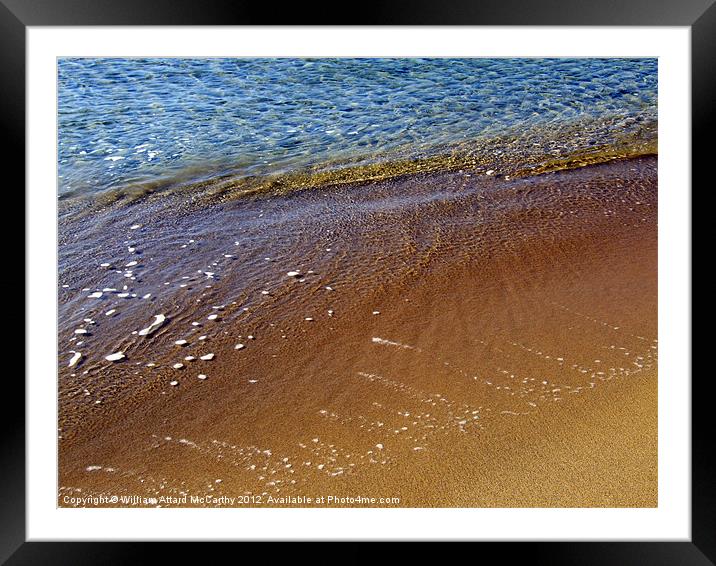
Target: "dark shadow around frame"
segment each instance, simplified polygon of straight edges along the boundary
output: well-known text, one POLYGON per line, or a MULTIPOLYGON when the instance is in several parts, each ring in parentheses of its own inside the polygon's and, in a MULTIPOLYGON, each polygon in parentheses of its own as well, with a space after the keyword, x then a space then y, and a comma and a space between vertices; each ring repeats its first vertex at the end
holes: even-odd
MULTIPOLYGON (((497 25, 690 26, 692 37, 692 185, 713 192, 711 141, 715 130, 713 106, 716 102, 716 0, 487 0, 414 0, 410 3, 365 1, 341 12, 337 2, 291 3, 282 6, 238 0, 155 0, 148 2, 133 0, 0 0, 0 117, 5 146, 3 154, 6 196, 23 194, 17 188, 25 185, 24 167, 25 155, 25 32, 27 26, 102 25, 432 25, 492 26, 497 25)), ((708 387, 708 372, 692 381, 692 537, 690 542, 582 542, 480 543, 475 559, 484 559, 485 550, 499 552, 501 560, 533 564, 577 564, 706 565, 716 563, 716 498, 711 416, 712 410, 708 387)), ((37 564, 130 564, 164 561, 179 553, 186 559, 206 559, 216 551, 199 544, 133 543, 25 542, 25 413, 20 401, 24 396, 23 384, 13 371, 3 375, 6 410, 0 412, 0 474, 0 562, 12 565, 37 564)), ((320 549, 287 543, 270 553, 280 559, 308 554, 315 563, 362 563, 387 553, 385 543, 326 545, 320 549)), ((420 551, 428 560, 436 549, 444 561, 448 549, 423 546, 420 551)), ((242 560, 234 545, 222 543, 215 548, 232 552, 237 560, 242 560)), ((686 375, 669 378, 691 379, 686 375)))

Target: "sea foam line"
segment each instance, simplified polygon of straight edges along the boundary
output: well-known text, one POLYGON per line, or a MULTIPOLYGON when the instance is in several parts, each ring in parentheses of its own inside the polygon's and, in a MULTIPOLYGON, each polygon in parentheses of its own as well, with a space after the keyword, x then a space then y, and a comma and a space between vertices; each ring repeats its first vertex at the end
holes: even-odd
POLYGON ((388 340, 378 337, 373 337, 372 340, 373 343, 380 344, 386 346, 391 346, 400 348, 405 349, 420 351, 421 350, 413 346, 408 345, 393 341, 388 340))

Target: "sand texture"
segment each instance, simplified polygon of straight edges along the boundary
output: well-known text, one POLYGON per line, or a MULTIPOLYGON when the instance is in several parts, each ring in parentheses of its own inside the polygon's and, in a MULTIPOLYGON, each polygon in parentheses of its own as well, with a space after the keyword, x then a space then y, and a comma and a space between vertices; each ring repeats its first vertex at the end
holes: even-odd
POLYGON ((407 175, 384 180, 199 204, 191 195, 172 195, 60 218, 59 360, 59 506, 132 506, 136 503, 91 500, 98 496, 141 497, 140 506, 205 506, 190 497, 209 497, 228 506, 325 506, 291 499, 322 496, 392 498, 369 506, 432 507, 655 507, 657 498, 657 157, 644 157, 514 179, 467 170, 407 175))

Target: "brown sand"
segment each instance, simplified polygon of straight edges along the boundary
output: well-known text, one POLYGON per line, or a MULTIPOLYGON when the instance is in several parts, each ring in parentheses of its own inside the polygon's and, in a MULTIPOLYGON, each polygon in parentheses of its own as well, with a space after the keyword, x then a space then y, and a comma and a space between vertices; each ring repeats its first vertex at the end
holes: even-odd
MULTIPOLYGON (((656 158, 641 158, 512 181, 468 172, 420 175, 363 185, 309 191, 267 199, 250 199, 184 212, 175 204, 115 208, 95 217, 92 238, 70 223, 61 227, 60 294, 59 506, 94 504, 68 501, 65 496, 248 497, 233 506, 283 505, 267 497, 363 496, 400 498, 399 502, 372 504, 406 507, 652 507, 657 505, 657 207, 656 158), (142 252, 131 278, 97 266, 105 260, 119 266, 131 261, 127 246, 142 252), (127 281, 138 297, 117 298, 114 291, 92 300, 81 289, 118 288, 127 281), (165 312, 168 322, 148 337, 131 334, 165 312), (80 347, 73 333, 86 317, 95 321, 80 347), (71 348, 84 352, 79 366, 67 368, 71 348), (121 349, 127 358, 114 364, 102 358, 121 349), (211 352, 215 359, 184 361, 211 352), (300 269, 304 282, 285 273, 300 269)), ((172 505, 203 506, 189 499, 172 505)))

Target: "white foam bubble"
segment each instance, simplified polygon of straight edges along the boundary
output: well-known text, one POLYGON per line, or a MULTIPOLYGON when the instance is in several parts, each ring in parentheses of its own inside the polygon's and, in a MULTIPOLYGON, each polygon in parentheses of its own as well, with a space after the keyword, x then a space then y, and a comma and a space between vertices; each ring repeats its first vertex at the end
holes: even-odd
POLYGON ((144 336, 151 334, 155 331, 165 322, 166 318, 164 314, 155 315, 155 320, 147 327, 143 329, 138 332, 139 335, 144 336))

